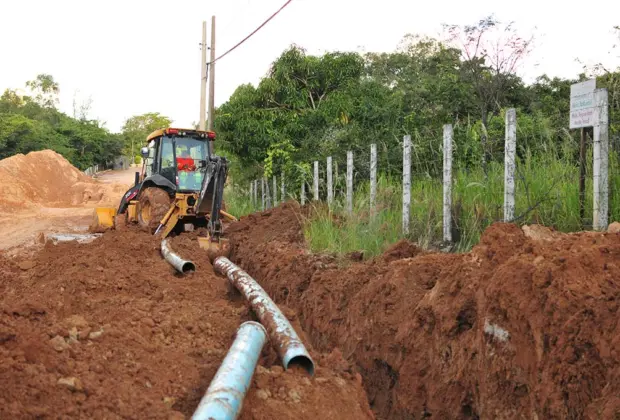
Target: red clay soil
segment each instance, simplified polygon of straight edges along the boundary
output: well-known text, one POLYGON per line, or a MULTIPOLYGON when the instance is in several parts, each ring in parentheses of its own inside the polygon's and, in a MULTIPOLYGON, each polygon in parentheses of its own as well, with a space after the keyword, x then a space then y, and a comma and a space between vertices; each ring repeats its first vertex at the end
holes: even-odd
MULTIPOLYGON (((110 419, 181 419, 190 417, 226 354, 240 324, 254 317, 241 299, 231 294, 224 278, 215 275, 199 252, 186 256, 184 247, 177 251, 186 258, 196 258, 197 272, 179 276, 160 256, 159 243, 150 235, 130 229, 125 231, 109 231, 90 244, 64 243, 57 245, 49 243, 31 259, 23 260, 0 257, 0 419, 25 419, 77 418, 110 419)), ((303 373, 282 371, 274 351, 266 344, 240 419, 314 419, 318 418, 373 419, 360 379, 337 352, 317 353, 309 346, 318 366, 315 377, 310 379, 303 373)), ((302 336, 294 311, 283 308, 302 336)))
POLYGON ((246 217, 228 228, 233 242, 233 259, 255 277, 277 302, 295 309, 317 352, 339 349, 347 361, 357 366, 373 410, 380 419, 417 419, 429 417, 441 419, 620 419, 620 234, 599 233, 557 234, 548 238, 527 234, 515 225, 497 223, 485 231, 480 244, 467 254, 445 254, 421 252, 414 246, 402 242, 381 257, 345 266, 333 257, 309 255, 304 249, 298 206, 288 203, 278 208, 246 217))
POLYGON ((27 153, 27 155, 19 154, 0 160, 0 210, 10 211, 21 210, 39 206, 50 207, 69 207, 100 204, 115 204, 126 190, 128 186, 120 184, 105 184, 92 179, 76 168, 61 155, 51 150, 44 150, 27 153))

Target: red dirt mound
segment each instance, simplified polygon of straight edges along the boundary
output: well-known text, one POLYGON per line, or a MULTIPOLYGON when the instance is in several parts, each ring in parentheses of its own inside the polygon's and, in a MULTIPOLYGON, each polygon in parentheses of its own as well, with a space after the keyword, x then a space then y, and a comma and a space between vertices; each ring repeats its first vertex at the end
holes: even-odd
MULTIPOLYGON (((114 419, 126 418, 181 419, 190 417, 224 357, 240 324, 253 317, 241 299, 232 299, 224 278, 215 275, 207 262, 197 261, 197 272, 184 276, 178 275, 160 256, 159 243, 150 235, 130 229, 124 231, 110 231, 89 244, 63 243, 56 245, 48 243, 42 251, 29 260, 8 260, 0 255, 0 418, 23 419, 73 418, 114 419)), ((325 412, 328 418, 373 419, 359 380, 343 360, 322 355, 310 350, 318 363, 317 375, 311 380, 296 372, 283 372, 274 351, 267 343, 241 415, 242 419, 314 419, 325 412)), ((180 255, 190 250, 181 248, 180 255)), ((295 312, 286 311, 293 319, 295 312)))
POLYGON ((27 155, 19 154, 0 161, 0 210, 13 210, 17 208, 26 208, 39 205, 46 207, 66 207, 81 206, 87 204, 112 204, 118 202, 119 198, 126 190, 126 186, 118 184, 103 184, 92 179, 73 166, 61 155, 51 150, 45 150, 28 153, 27 155))
POLYGON ((269 212, 246 218, 231 227, 234 257, 276 300, 297 310, 302 324, 317 351, 326 352, 338 347, 346 359, 358 367, 372 407, 378 418, 401 419, 421 418, 540 419, 620 419, 620 234, 594 233, 559 235, 530 228, 531 238, 515 225, 495 224, 486 231, 479 245, 467 254, 419 253, 416 248, 401 244, 374 260, 339 268, 331 257, 305 254, 297 206, 287 204, 269 212))

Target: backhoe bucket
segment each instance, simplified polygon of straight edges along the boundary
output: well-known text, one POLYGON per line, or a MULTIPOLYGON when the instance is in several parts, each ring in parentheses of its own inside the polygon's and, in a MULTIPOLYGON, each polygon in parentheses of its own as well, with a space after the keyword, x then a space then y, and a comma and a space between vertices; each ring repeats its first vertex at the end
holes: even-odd
POLYGON ((109 207, 99 207, 94 210, 93 217, 91 224, 88 230, 95 233, 100 233, 105 231, 114 227, 114 218, 115 218, 117 209, 109 207))
POLYGON ((218 240, 213 241, 211 237, 207 236, 208 237, 198 237, 199 246, 207 251, 211 263, 213 263, 215 259, 220 256, 229 257, 231 251, 231 247, 228 239, 221 238, 218 240))

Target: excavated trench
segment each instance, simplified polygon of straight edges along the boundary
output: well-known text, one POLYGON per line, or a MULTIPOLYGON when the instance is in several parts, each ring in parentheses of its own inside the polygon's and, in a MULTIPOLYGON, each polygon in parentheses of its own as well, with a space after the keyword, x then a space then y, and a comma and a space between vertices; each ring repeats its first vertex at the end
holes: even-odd
MULTIPOLYGON (((272 210, 246 217, 227 228, 233 245, 232 260, 257 279, 293 324, 317 365, 314 379, 299 371, 283 372, 277 354, 266 345, 244 404, 242 419, 362 419, 481 418, 606 419, 620 417, 620 235, 591 233, 566 235, 502 224, 493 225, 470 254, 428 253, 402 241, 374 260, 356 262, 308 253, 300 227, 306 210, 289 203, 272 210)), ((224 357, 240 324, 256 317, 222 276, 217 276, 192 234, 171 239, 172 249, 196 264, 196 272, 181 276, 161 258, 159 242, 149 235, 132 230, 107 233, 90 243, 48 243, 40 253, 26 259, 0 257, 0 418, 189 418, 224 357)))
MULTIPOLYGON (((407 242, 397 243, 382 256, 362 263, 307 253, 301 227, 308 210, 289 203, 272 210, 248 216, 228 228, 234 246, 231 259, 256 278, 280 307, 303 340, 317 366, 314 379, 295 371, 284 372, 276 353, 267 345, 263 350, 240 419, 420 419, 425 417, 455 419, 612 419, 620 417, 620 234, 600 233, 561 234, 542 228, 498 224, 491 226, 471 253, 452 255, 426 252, 407 242)), ((10 198, 0 204, 5 215, 0 248, 13 250, 0 258, 0 418, 131 418, 176 419, 189 418, 226 354, 241 323, 257 318, 222 276, 217 276, 191 234, 170 240, 173 249, 196 264, 196 272, 181 276, 162 259, 158 240, 134 230, 108 232, 91 243, 50 242, 34 255, 11 248, 41 230, 62 229, 83 207, 115 203, 127 186, 98 183, 84 176, 57 153, 44 151, 11 157, 0 162, 2 196, 10 198), (16 215, 15 208, 28 209, 16 215)))
POLYGON ((407 242, 398 243, 380 257, 364 262, 345 261, 306 252, 300 223, 305 210, 289 202, 279 208, 248 216, 228 229, 233 242, 233 260, 256 278, 277 303, 294 309, 316 352, 337 352, 359 372, 373 413, 380 419, 461 418, 607 419, 620 417, 620 235, 609 233, 561 234, 542 227, 523 227, 498 223, 486 230, 479 245, 467 254, 443 254, 426 252, 407 242))
MULTIPOLYGON (((196 272, 183 275, 176 272, 160 255, 160 241, 145 233, 130 229, 122 231, 109 231, 90 243, 66 242, 49 242, 34 256, 9 259, 0 255, 0 418, 24 419, 71 418, 115 419, 128 418, 173 419, 190 418, 232 343, 239 325, 255 318, 238 295, 232 293, 225 279, 215 274, 204 251, 188 238, 175 238, 170 242, 176 251, 196 263, 196 272)), ((319 354, 309 346, 318 366, 313 377, 296 370, 284 371, 272 346, 265 344, 240 416, 242 420, 340 418, 353 420, 373 418, 359 379, 338 355, 319 354)), ((293 310, 283 309, 295 328, 307 342, 293 310)))

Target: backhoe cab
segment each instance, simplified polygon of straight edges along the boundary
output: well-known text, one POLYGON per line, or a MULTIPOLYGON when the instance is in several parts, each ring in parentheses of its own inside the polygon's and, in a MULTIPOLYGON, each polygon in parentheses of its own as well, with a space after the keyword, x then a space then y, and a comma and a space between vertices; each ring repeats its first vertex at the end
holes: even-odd
POLYGON ((99 226, 112 224, 119 228, 129 223, 137 222, 142 228, 163 238, 170 234, 193 230, 197 227, 206 227, 209 233, 208 237, 199 237, 200 246, 210 251, 214 256, 228 253, 229 247, 227 241, 221 238, 222 232, 221 216, 237 220, 223 210, 223 191, 228 169, 226 158, 212 154, 212 143, 215 139, 215 132, 186 129, 167 128, 154 131, 146 138, 146 144, 141 150, 143 161, 142 171, 136 174, 135 185, 125 193, 117 210, 112 208, 115 221, 111 222, 110 209, 97 209, 97 222, 99 226))

